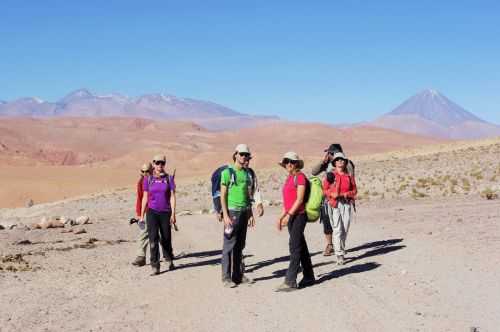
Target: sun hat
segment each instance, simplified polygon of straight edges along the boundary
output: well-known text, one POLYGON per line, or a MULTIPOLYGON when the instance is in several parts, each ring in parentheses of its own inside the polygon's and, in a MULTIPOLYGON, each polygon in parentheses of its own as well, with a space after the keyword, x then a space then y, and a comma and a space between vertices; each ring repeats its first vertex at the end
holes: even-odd
POLYGON ((338 159, 348 160, 347 159, 343 152, 338 152, 334 154, 333 158, 333 162, 334 162, 338 159))
POLYGON ((302 169, 304 166, 304 161, 301 159, 300 158, 296 152, 291 151, 286 153, 285 153, 282 158, 282 161, 278 164, 283 167, 287 166, 282 162, 286 159, 288 159, 294 161, 298 161, 297 167, 298 169, 302 169))
POLYGON ((144 164, 143 164, 140 170, 144 172, 146 172, 150 170, 151 170, 152 166, 151 163, 146 163, 144 164))
POLYGON ((251 154, 249 147, 245 144, 238 144, 235 149, 235 152, 240 153, 246 153, 251 154))
POLYGON ((152 161, 154 162, 157 161, 162 161, 166 162, 166 158, 165 155, 159 155, 161 154, 157 155, 154 156, 152 161))

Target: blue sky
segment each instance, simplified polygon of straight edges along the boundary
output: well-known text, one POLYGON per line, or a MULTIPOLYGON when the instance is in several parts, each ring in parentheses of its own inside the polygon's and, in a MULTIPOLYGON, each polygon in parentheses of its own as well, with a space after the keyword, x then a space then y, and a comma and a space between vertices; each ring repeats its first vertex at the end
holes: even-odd
POLYGON ((58 100, 70 91, 83 87, 100 94, 118 92, 133 96, 153 92, 163 92, 181 96, 211 100, 245 113, 258 114, 272 114, 295 120, 310 120, 337 123, 369 120, 391 110, 405 99, 425 88, 435 88, 468 110, 489 121, 500 124, 500 6, 497 1, 332 1, 181 1, 27 1, 1 0, 0 8, 0 99, 10 100, 23 96, 36 96, 49 101, 58 100))

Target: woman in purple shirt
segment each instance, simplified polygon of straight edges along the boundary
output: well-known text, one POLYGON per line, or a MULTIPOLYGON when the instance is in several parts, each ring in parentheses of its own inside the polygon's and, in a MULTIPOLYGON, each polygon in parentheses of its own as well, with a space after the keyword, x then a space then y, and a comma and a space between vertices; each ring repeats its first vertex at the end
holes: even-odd
MULTIPOLYGON (((142 203, 141 220, 144 220, 144 214, 147 213, 147 224, 150 249, 150 263, 153 270, 153 275, 160 274, 160 267, 159 242, 160 240, 163 248, 171 248, 171 225, 176 223, 175 211, 176 207, 175 186, 174 177, 165 173, 165 168, 166 160, 165 156, 158 155, 153 158, 153 175, 144 178, 143 186, 144 192, 142 203)), ((173 270, 175 267, 171 259, 169 270, 173 270)))

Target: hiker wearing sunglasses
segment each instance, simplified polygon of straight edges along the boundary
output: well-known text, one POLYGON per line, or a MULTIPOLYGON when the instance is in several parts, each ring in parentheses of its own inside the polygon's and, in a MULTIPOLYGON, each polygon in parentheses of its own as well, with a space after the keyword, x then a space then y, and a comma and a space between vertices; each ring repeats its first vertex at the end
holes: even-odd
POLYGON ((224 230, 222 256, 222 279, 224 287, 235 287, 240 283, 247 283, 252 281, 245 276, 241 267, 243 258, 242 252, 246 242, 247 227, 254 227, 255 221, 252 212, 252 205, 251 201, 252 193, 252 185, 248 170, 243 166, 248 162, 251 157, 250 150, 246 144, 239 144, 235 149, 233 156, 234 164, 223 170, 221 174, 221 201, 224 230))
MULTIPOLYGON (((146 214, 148 234, 150 249, 150 260, 154 275, 160 274, 159 247, 159 243, 161 240, 162 247, 172 251, 171 234, 171 226, 176 223, 175 209, 176 209, 175 183, 174 178, 165 172, 166 158, 162 155, 158 155, 153 158, 153 170, 152 175, 145 177, 143 183, 144 195, 142 203, 141 216, 142 223, 146 214)), ((173 255, 170 251, 169 256, 169 270, 173 270, 175 267, 173 263, 173 255)))
POLYGON ((347 164, 348 160, 342 152, 336 152, 333 158, 333 162, 334 168, 333 172, 329 172, 323 182, 323 190, 325 197, 328 202, 328 213, 333 230, 333 243, 338 265, 344 265, 345 247, 346 239, 351 221, 353 204, 357 194, 357 188, 354 176, 348 173, 347 168, 347 164))
MULTIPOLYGON (((334 143, 324 150, 325 154, 322 160, 312 168, 312 175, 317 176, 324 172, 327 174, 332 172, 334 168, 333 162, 334 156, 337 152, 343 153, 342 144, 334 143)), ((333 229, 330 221, 331 217, 328 212, 328 201, 325 199, 322 205, 320 216, 320 221, 323 225, 323 231, 325 236, 326 246, 323 253, 324 256, 330 256, 336 253, 334 252, 333 237, 333 229)), ((352 161, 348 160, 346 165, 348 173, 354 177, 355 167, 352 161)), ((329 175, 330 177, 333 175, 329 175)))
POLYGON ((301 287, 306 287, 315 283, 315 279, 311 260, 304 234, 305 227, 307 223, 307 216, 305 210, 305 199, 308 180, 302 171, 304 163, 295 152, 287 152, 283 157, 279 164, 287 171, 288 175, 282 190, 283 198, 283 211, 277 222, 277 227, 280 232, 287 225, 290 238, 289 239, 290 262, 286 274, 284 282, 275 290, 278 292, 286 292, 295 290, 301 287), (302 268, 303 274, 303 278, 298 285, 296 281, 300 266, 302 268))
MULTIPOLYGON (((148 231, 146 222, 137 222, 140 231, 139 236, 137 240, 137 254, 136 258, 132 263, 132 265, 140 267, 146 265, 146 253, 149 242, 148 231)), ((142 202, 144 194, 143 186, 144 178, 151 176, 153 167, 150 162, 146 164, 143 164, 140 170, 140 176, 136 186, 137 197, 136 200, 136 219, 140 221, 141 220, 142 202)), ((162 250, 165 260, 169 260, 172 256, 172 248, 164 248, 162 245, 162 250)))

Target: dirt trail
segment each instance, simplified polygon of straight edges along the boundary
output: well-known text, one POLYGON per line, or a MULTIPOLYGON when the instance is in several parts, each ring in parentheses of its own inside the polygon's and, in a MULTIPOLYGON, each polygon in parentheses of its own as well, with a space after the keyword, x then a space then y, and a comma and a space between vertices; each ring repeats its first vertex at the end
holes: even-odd
MULTIPOLYGON (((499 202, 472 198, 437 201, 383 201, 361 204, 348 239, 349 250, 346 266, 336 266, 334 258, 321 256, 324 246, 320 224, 308 224, 306 234, 318 283, 314 286, 288 294, 275 293, 273 289, 281 283, 288 264, 287 234, 273 229, 277 210, 269 209, 254 230, 249 231, 245 253, 248 275, 257 281, 252 285, 242 285, 234 289, 222 288, 220 266, 221 228, 212 215, 179 217, 180 232, 174 233, 174 250, 185 255, 176 262, 179 269, 151 278, 149 266, 137 269, 129 264, 134 257, 136 227, 127 225, 126 218, 130 212, 130 203, 113 195, 100 198, 98 203, 81 200, 52 205, 48 209, 59 212, 81 210, 94 206, 98 218, 92 225, 86 225, 87 234, 63 234, 60 230, 0 231, 0 256, 20 254, 32 270, 25 272, 0 271, 0 331, 56 331, 61 330, 96 331, 236 331, 416 331, 469 331, 471 327, 478 327, 480 331, 496 331, 500 323, 500 284, 500 257, 499 202), (29 240, 32 244, 14 244, 22 240, 29 240)), ((21 216, 30 209, 2 210, 0 216, 21 216)))

